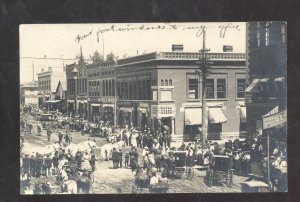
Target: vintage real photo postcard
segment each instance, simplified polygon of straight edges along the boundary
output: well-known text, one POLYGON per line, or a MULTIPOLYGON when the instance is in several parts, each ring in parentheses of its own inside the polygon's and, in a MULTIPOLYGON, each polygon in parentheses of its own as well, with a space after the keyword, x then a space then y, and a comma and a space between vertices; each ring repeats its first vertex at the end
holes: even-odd
POLYGON ((24 195, 41 194, 114 194, 172 193, 222 193, 245 192, 287 192, 287 98, 286 94, 287 62, 287 23, 282 21, 256 21, 248 22, 139 23, 107 24, 23 24, 19 26, 20 46, 20 193, 24 195))

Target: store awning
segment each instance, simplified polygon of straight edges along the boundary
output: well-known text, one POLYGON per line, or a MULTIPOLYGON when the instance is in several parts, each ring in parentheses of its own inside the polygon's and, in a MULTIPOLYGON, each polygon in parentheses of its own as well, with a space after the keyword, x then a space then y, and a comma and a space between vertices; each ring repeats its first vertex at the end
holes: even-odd
POLYGON ((209 108, 209 114, 208 112, 209 116, 208 117, 209 123, 223 123, 227 122, 227 120, 221 108, 209 108))
POLYGON ((61 101, 62 100, 50 100, 46 101, 46 103, 57 103, 61 101))
POLYGON ((125 113, 131 113, 132 112, 132 108, 126 107, 121 107, 120 110, 121 111, 125 113))
POLYGON ((260 79, 254 79, 252 82, 245 90, 246 93, 258 93, 260 91, 258 87, 258 85, 260 81, 260 79))
POLYGON ((87 100, 78 100, 78 103, 87 103, 87 100))
POLYGON ((272 115, 278 113, 279 109, 279 106, 277 106, 274 108, 269 112, 262 117, 264 117, 272 115))
POLYGON ((246 107, 240 107, 240 120, 242 123, 246 123, 246 107))
POLYGON ((278 77, 277 79, 276 77, 274 81, 277 82, 284 82, 285 80, 285 78, 283 77, 278 77))
POLYGON ((67 102, 72 103, 74 103, 74 100, 67 100, 67 102))
POLYGON ((140 108, 140 112, 143 113, 147 113, 147 109, 145 108, 140 108))
POLYGON ((202 108, 185 108, 185 125, 202 125, 202 108))
POLYGON ((91 106, 94 107, 100 107, 100 104, 94 103, 92 103, 91 106))

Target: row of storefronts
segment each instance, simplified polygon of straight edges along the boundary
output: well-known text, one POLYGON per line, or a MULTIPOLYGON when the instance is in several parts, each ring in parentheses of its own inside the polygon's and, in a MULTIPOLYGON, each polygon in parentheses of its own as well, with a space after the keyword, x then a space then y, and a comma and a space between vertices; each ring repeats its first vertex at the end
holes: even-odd
MULTIPOLYGON (((145 54, 112 62, 97 64, 74 64, 67 66, 66 72, 68 83, 74 87, 74 69, 79 69, 77 79, 81 78, 86 79, 86 92, 77 94, 77 103, 75 104, 75 93, 68 89, 67 103, 69 115, 76 114, 85 119, 95 122, 108 121, 121 127, 129 126, 142 130, 149 128, 154 132, 159 132, 163 126, 168 129, 175 139, 191 140, 199 134, 199 129, 202 125, 201 79, 195 71, 199 68, 196 64, 199 58, 199 53, 179 52, 162 52, 145 54)), ((246 113, 244 101, 245 81, 245 54, 229 53, 211 53, 210 57, 212 61, 211 73, 207 82, 207 116, 209 139, 219 139, 223 137, 237 137, 245 135, 246 125, 246 113)))

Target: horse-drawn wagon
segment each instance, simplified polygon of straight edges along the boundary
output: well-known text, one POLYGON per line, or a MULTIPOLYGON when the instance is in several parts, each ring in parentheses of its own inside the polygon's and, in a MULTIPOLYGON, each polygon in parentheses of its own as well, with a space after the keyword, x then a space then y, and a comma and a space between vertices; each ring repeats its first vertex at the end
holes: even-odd
POLYGON ((160 163, 160 168, 163 175, 168 176, 166 177, 173 176, 182 177, 182 176, 185 172, 186 176, 186 178, 190 180, 193 178, 194 174, 193 166, 188 162, 189 160, 186 152, 184 151, 170 151, 167 158, 163 157, 161 158, 160 163))
POLYGON ((205 180, 208 186, 212 186, 214 182, 225 183, 226 183, 227 186, 230 187, 233 185, 233 171, 230 158, 229 156, 217 155, 211 155, 211 157, 209 160, 209 165, 207 169, 206 174, 205 180))

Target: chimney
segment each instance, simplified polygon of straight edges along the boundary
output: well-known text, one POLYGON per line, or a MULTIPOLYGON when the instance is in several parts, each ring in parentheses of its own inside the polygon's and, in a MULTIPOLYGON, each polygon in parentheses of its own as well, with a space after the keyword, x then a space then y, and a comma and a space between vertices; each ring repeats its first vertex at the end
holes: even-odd
POLYGON ((172 44, 172 51, 181 51, 182 53, 184 46, 181 44, 172 44))

